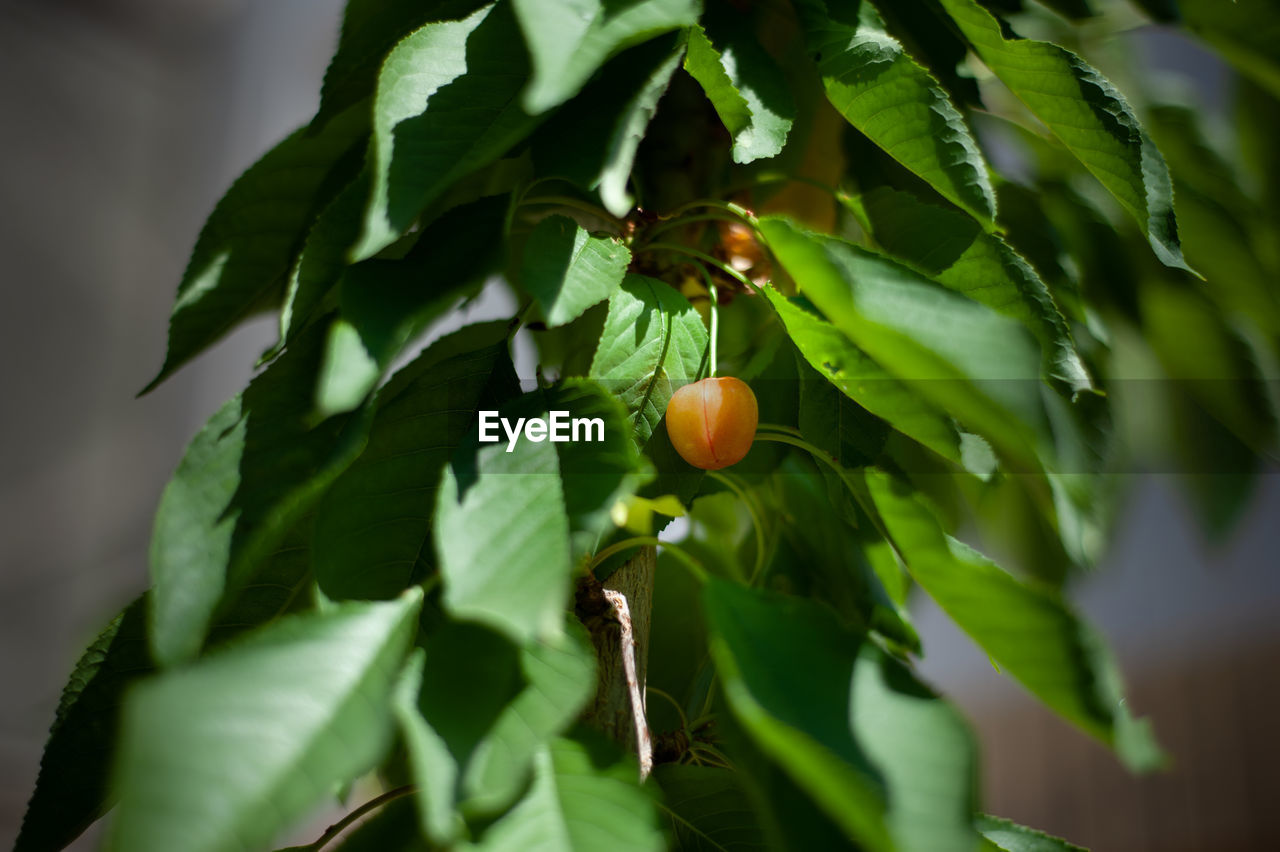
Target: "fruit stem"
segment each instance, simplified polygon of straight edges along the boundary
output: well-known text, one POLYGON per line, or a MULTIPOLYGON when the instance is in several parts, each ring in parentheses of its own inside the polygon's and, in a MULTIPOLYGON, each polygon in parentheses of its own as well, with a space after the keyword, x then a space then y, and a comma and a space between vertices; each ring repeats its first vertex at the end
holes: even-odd
POLYGON ((717 362, 718 340, 718 296, 714 281, 704 264, 700 263, 696 265, 703 277, 709 296, 709 377, 715 377, 718 371, 717 362))

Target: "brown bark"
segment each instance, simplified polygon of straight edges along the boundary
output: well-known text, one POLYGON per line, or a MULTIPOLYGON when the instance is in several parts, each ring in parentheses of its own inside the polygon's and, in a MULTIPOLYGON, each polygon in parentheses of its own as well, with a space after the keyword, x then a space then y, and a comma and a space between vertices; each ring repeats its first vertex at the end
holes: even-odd
POLYGON ((652 596, 656 562, 656 548, 646 545, 631 559, 611 575, 602 586, 589 577, 579 588, 578 611, 590 632, 596 653, 598 666, 597 693, 584 714, 583 720, 633 752, 638 750, 637 723, 647 732, 643 709, 652 608, 652 596), (616 610, 604 593, 605 589, 619 593, 625 598, 635 643, 634 656, 638 691, 642 704, 639 721, 633 711, 632 692, 628 685, 621 628, 616 610))

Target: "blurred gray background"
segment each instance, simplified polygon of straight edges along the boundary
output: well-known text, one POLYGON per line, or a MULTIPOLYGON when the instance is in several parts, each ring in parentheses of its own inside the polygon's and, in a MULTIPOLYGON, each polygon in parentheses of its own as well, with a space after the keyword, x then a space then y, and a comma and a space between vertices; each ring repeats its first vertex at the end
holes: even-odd
MULTIPOLYGON (((232 178, 315 111, 322 73, 336 40, 342 0, 0 0, 0 242, 5 290, 0 326, 3 414, 0 431, 0 847, 11 845, 35 778, 42 744, 64 680, 85 643, 146 584, 146 547, 154 505, 186 442, 219 404, 245 384, 257 355, 275 339, 273 322, 263 319, 243 328, 145 399, 133 397, 160 365, 172 295, 201 223, 232 178)), ((1211 546, 1198 531, 1170 476, 1132 476, 1115 548, 1098 575, 1081 584, 1076 597, 1118 648, 1138 712, 1151 714, 1178 767, 1155 779, 1131 780, 1103 751, 1041 710, 927 604, 919 615, 927 649, 924 674, 965 708, 984 742, 986 809, 1105 850, 1280 849, 1280 833, 1269 813, 1280 758, 1272 720, 1280 698, 1280 574, 1275 569, 1280 541, 1280 480, 1266 476, 1246 517, 1229 542, 1211 546)), ((1209 60, 1177 36, 1147 31, 1144 44, 1156 64, 1211 83, 1224 77, 1209 60)))

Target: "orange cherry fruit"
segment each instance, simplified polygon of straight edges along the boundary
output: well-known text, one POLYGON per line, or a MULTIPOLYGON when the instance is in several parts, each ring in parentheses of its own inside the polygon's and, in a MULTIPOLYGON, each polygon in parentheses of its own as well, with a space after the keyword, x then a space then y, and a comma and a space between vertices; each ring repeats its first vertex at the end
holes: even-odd
POLYGON ((666 414, 666 426, 671 442, 679 454, 692 466, 707 470, 717 470, 737 463, 747 454, 753 442, 758 423, 758 405, 754 393, 746 383, 734 377, 708 378, 686 385, 675 392, 668 403, 666 414))

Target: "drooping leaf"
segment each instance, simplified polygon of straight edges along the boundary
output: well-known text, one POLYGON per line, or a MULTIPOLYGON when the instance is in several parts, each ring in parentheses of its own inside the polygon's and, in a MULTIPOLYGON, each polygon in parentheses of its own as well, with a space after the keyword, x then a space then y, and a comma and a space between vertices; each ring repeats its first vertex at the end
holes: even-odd
POLYGON ((648 481, 650 474, 636 447, 628 412, 616 396, 595 380, 571 378, 542 394, 537 407, 544 411, 571 411, 571 417, 585 422, 579 441, 572 440, 557 444, 557 453, 575 560, 595 550, 601 536, 614 528, 611 514, 615 504, 633 495, 640 485, 648 481))
POLYGON ((943 457, 956 462, 960 461, 960 441, 956 429, 945 413, 908 385, 894 378, 827 321, 787 299, 770 286, 764 286, 763 291, 782 321, 792 341, 810 366, 852 401, 943 457))
POLYGON ((611 297, 606 325, 588 375, 601 383, 623 402, 631 416, 637 444, 644 446, 663 417, 672 393, 679 387, 695 379, 705 358, 708 335, 701 318, 687 300, 664 282, 638 275, 627 275, 619 291, 611 297))
POLYGON ((417 835, 419 831, 434 844, 445 845, 456 839, 464 829, 454 807, 455 789, 457 781, 458 765, 444 739, 419 712, 418 705, 421 692, 425 652, 418 648, 410 658, 394 692, 392 707, 408 756, 408 763, 416 788, 413 797, 418 820, 409 820, 409 833, 417 835))
POLYGON ((405 232, 428 204, 442 195, 452 183, 496 159, 531 131, 536 123, 516 102, 528 70, 522 53, 511 48, 519 36, 509 3, 490 4, 462 20, 428 23, 399 42, 380 69, 375 99, 372 146, 373 192, 360 241, 352 252, 355 260, 368 259, 405 232))
POLYGON ((581 739, 558 738, 537 751, 534 757, 534 781, 523 800, 484 833, 475 847, 478 852, 525 852, 532 849, 554 849, 558 852, 594 852, 607 849, 619 852, 658 852, 665 847, 652 800, 638 784, 638 770, 633 758, 618 758, 614 744, 585 738, 581 739))
MULTIPOLYGON (((779 547, 770 567, 770 575, 784 573, 797 594, 824 601, 848 622, 875 631, 899 645, 918 652, 921 643, 901 602, 902 572, 896 564, 880 566, 874 531, 854 528, 841 508, 848 499, 846 484, 836 477, 823 477, 806 460, 793 457, 785 461, 774 476, 770 495, 775 504, 770 510, 782 518, 779 547)), ((864 518, 857 518, 860 527, 869 526, 864 518)))
POLYGON ((863 637, 840 626, 828 611, 809 601, 766 594, 714 579, 703 590, 713 653, 731 710, 758 746, 779 764, 850 837, 867 849, 974 849, 978 840, 971 823, 975 800, 975 748, 968 729, 957 712, 913 678, 909 670, 863 637))
MULTIPOLYGON (((146 642, 146 601, 141 597, 123 611, 89 647, 76 666, 63 693, 16 850, 62 848, 112 805, 108 784, 121 706, 126 689, 155 670, 146 642)), ((286 535, 253 580, 218 611, 209 633, 209 645, 213 648, 243 633, 311 603, 305 592, 311 578, 309 519, 305 519, 286 535)))
POLYGON ((150 634, 152 651, 159 665, 168 666, 187 661, 199 651, 217 608, 244 585, 298 519, 309 510, 330 482, 355 459, 364 445, 368 424, 368 411, 332 418, 312 429, 309 417, 312 407, 311 386, 326 328, 318 323, 248 385, 247 390, 223 406, 191 443, 160 501, 150 548, 151 585, 150 634))
POLYGON ((462 445, 446 470, 439 490, 432 532, 444 581, 446 610, 456 618, 477 621, 501 631, 521 645, 538 636, 555 634, 568 596, 572 568, 569 529, 557 454, 553 444, 519 439, 508 453, 505 440, 497 443, 462 445))
POLYGON ((531 138, 532 159, 539 174, 567 181, 587 192, 599 192, 606 171, 612 169, 620 175, 624 191, 635 151, 634 146, 618 147, 630 132, 644 134, 650 113, 636 112, 636 97, 664 72, 680 42, 678 34, 671 34, 632 48, 606 63, 579 94, 551 113, 531 138), (625 162, 620 161, 619 152, 628 154, 625 162))
POLYGON ((463 807, 470 813, 495 813, 510 803, 522 788, 538 750, 553 737, 565 731, 573 722, 594 693, 596 686, 595 656, 585 630, 571 620, 562 635, 534 642, 521 650, 519 658, 523 687, 504 707, 471 753, 462 777, 461 790, 463 807))
POLYGON ((941 207, 923 203, 911 194, 882 187, 859 198, 880 248, 932 279, 1024 324, 1039 340, 1044 356, 1046 374, 1073 394, 1093 387, 1067 325, 1049 291, 1034 269, 998 236, 984 232, 972 219, 941 207))
POLYGON ((39 774, 15 845, 14 852, 38 852, 64 848, 109 808, 108 775, 116 751, 115 736, 125 689, 153 669, 146 643, 145 598, 140 597, 119 614, 83 653, 63 691, 42 759, 39 774))
POLYGON ((279 319, 279 348, 293 341, 299 332, 321 310, 326 298, 338 283, 347 267, 347 253, 360 235, 371 186, 371 173, 366 167, 356 178, 338 193, 328 206, 321 211, 313 224, 289 273, 285 296, 279 319))
POLYGON ((772 58, 759 44, 750 30, 750 19, 737 14, 714 14, 715 9, 702 26, 690 28, 688 48, 684 63, 685 70, 699 82, 733 140, 732 156, 735 162, 743 164, 778 155, 784 146, 795 117, 795 107, 784 77, 772 58))
POLYGON ((630 250, 616 237, 591 233, 566 216, 554 215, 540 221, 530 235, 525 247, 521 279, 524 286, 536 299, 550 328, 563 325, 575 319, 593 305, 612 296, 622 281, 631 260, 630 250))
POLYGON ((559 631, 560 615, 567 599, 574 557, 594 549, 599 535, 612 526, 608 515, 615 502, 633 493, 644 478, 624 410, 599 383, 573 378, 555 388, 535 390, 501 407, 454 455, 439 494, 434 535, 445 583, 445 607, 455 617, 482 622, 507 634, 521 646, 534 637, 559 631), (536 420, 547 427, 541 432, 527 431, 536 420))
POLYGON ((866 483, 879 514, 909 572, 951 618, 1001 667, 1059 715, 1114 749, 1122 761, 1135 770, 1152 769, 1163 760, 1147 722, 1134 719, 1125 706, 1118 672, 1100 637, 1054 592, 1016 579, 972 549, 947 538, 921 497, 900 480, 880 472, 867 472, 866 483))
POLYGON ((1048 42, 1005 37, 996 18, 974 0, 940 0, 980 58, 1114 196, 1138 223, 1159 260, 1168 266, 1193 272, 1182 257, 1173 205, 1173 189, 1165 161, 1123 97, 1107 79, 1072 52, 1048 42))
POLYGON ((204 225, 180 283, 170 319, 168 352, 160 372, 142 392, 148 392, 251 314, 275 307, 281 301, 294 256, 300 250, 312 220, 356 171, 369 127, 357 106, 335 118, 317 135, 301 128, 272 149, 238 179, 219 202, 204 225))
POLYGON ((436 563, 431 542, 431 524, 439 483, 446 463, 465 436, 474 430, 478 408, 495 408, 520 390, 507 349, 508 323, 500 321, 467 327, 436 342, 396 375, 380 395, 365 451, 334 483, 316 510, 316 575, 321 587, 330 598, 389 598, 429 575, 436 563))
POLYGON ((668 822, 674 842, 673 848, 679 852, 722 852, 726 850, 768 850, 758 818, 742 787, 737 772, 714 767, 673 764, 664 764, 655 768, 653 778, 664 793, 661 808, 668 822))
POLYGON ((693 0, 514 0, 514 7, 533 63, 533 77, 522 97, 523 106, 532 114, 539 114, 563 103, 577 93, 606 60, 626 48, 648 40, 665 32, 694 25, 702 4, 693 0))
POLYGON ((624 217, 631 208, 633 200, 627 191, 627 186, 639 147, 646 130, 657 111, 659 101, 667 89, 684 53, 683 40, 676 40, 674 48, 667 47, 666 42, 660 41, 655 44, 655 50, 663 50, 665 57, 626 102, 610 136, 598 182, 599 193, 603 205, 613 216, 624 217))
POLYGON ((1037 455, 1051 452, 1039 388, 1040 357, 1032 338, 1016 322, 930 281, 895 262, 837 238, 802 231, 785 219, 767 218, 760 223, 770 247, 803 292, 839 331, 894 377, 975 432, 987 438, 1016 461, 1033 469, 1038 466, 1037 455))
POLYGON ((502 229, 508 204, 506 196, 492 196, 452 209, 426 228, 403 259, 369 259, 346 269, 340 283, 338 301, 341 320, 331 328, 325 360, 318 380, 316 404, 317 413, 325 417, 356 409, 367 397, 411 341, 458 300, 477 291, 502 261, 502 229))
POLYGON ((1006 852, 1087 852, 1085 850, 1060 838, 1016 824, 1008 820, 981 814, 977 820, 977 827, 984 837, 1006 852))
POLYGON ((401 39, 430 21, 442 21, 464 18, 484 4, 479 0, 348 0, 345 6, 337 49, 326 70, 321 92, 321 106, 312 124, 313 128, 321 126, 338 112, 370 95, 375 89, 378 73, 386 57, 401 39))
POLYGON ((348 782, 375 764, 389 743, 391 719, 387 704, 393 680, 413 634, 422 597, 418 591, 393 602, 342 604, 325 613, 290 617, 186 668, 169 672, 136 687, 125 706, 115 787, 120 796, 107 847, 114 850, 183 849, 195 852, 263 846, 330 793, 334 785, 348 782))
POLYGON ((885 31, 884 21, 872 3, 843 4, 832 0, 802 0, 797 7, 804 25, 808 46, 816 61, 830 102, 854 127, 940 193, 989 227, 996 216, 996 201, 985 161, 963 118, 939 83, 904 51, 900 43, 885 31))

